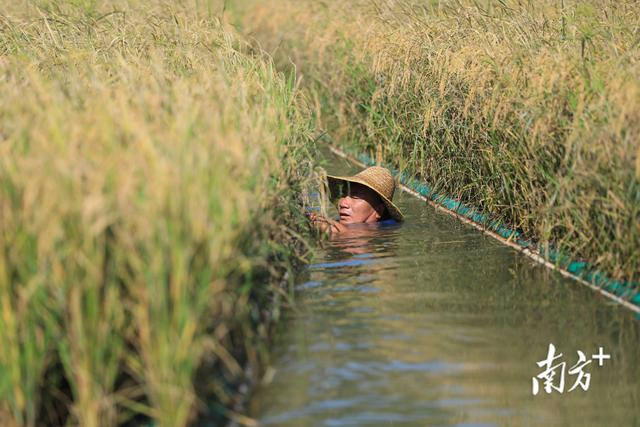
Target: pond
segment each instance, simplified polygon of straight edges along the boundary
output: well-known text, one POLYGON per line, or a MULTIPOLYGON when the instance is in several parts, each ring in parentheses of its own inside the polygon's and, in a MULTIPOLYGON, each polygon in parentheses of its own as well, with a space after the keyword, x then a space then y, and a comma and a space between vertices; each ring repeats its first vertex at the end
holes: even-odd
MULTIPOLYGON (((633 314, 580 284, 553 272, 475 229, 405 193, 397 192, 394 200, 406 216, 405 224, 365 231, 319 244, 315 260, 297 279, 295 308, 287 313, 274 342, 271 381, 257 389, 250 403, 249 414, 265 426, 416 426, 439 425, 477 426, 504 425, 640 425, 639 324, 633 314), (553 385, 559 388, 560 379, 564 378, 564 390, 546 393, 544 379, 536 379, 546 369, 536 363, 545 360, 551 343, 562 356, 553 361, 553 385), (586 366, 569 372, 579 360, 578 350, 584 353, 586 366), (596 359, 600 346, 611 359, 596 359), (538 380, 538 394, 533 394, 533 383, 538 380)), ((332 156, 329 172, 348 175, 360 170, 345 161, 332 156)))

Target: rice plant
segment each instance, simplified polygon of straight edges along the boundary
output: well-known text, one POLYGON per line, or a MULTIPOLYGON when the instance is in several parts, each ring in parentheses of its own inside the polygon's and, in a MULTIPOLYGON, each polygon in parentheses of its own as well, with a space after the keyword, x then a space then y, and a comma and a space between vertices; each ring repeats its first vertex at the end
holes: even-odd
POLYGON ((279 294, 272 284, 294 261, 302 237, 296 232, 302 214, 297 212, 298 192, 309 170, 309 125, 293 81, 276 72, 267 56, 249 48, 220 19, 224 4, 216 2, 180 1, 38 1, 22 2, 0 1, 0 236, 0 424, 109 426, 147 419, 159 425, 183 426, 219 406, 223 417, 233 399, 233 385, 243 378, 243 367, 252 362, 256 371, 262 355, 256 350, 264 336, 266 314, 276 309, 279 294))
POLYGON ((439 194, 449 194, 519 230, 543 248, 550 244, 573 258, 585 260, 614 279, 637 283, 640 277, 640 53, 638 46, 640 6, 632 1, 453 1, 314 1, 244 0, 235 5, 236 21, 255 43, 273 54, 280 67, 297 72, 314 106, 319 126, 327 130, 336 143, 382 159, 426 180, 439 194))

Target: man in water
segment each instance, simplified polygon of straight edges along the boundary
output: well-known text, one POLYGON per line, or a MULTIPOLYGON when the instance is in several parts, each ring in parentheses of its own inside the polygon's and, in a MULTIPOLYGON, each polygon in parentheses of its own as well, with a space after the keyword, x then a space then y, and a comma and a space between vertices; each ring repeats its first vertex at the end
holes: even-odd
POLYGON ((329 194, 332 201, 338 198, 337 205, 340 220, 333 220, 311 213, 310 218, 314 226, 322 232, 339 233, 347 231, 357 224, 373 224, 391 220, 399 222, 403 221, 403 216, 399 209, 391 202, 395 191, 395 180, 388 169, 377 166, 373 166, 366 169, 353 176, 342 177, 327 175, 329 190, 329 194))

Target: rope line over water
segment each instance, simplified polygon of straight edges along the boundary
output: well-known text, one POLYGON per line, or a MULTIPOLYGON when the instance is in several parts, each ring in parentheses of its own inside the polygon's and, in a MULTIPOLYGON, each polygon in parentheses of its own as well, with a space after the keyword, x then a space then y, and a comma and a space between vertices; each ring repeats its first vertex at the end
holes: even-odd
MULTIPOLYGON (((548 246, 544 246, 539 250, 535 249, 533 243, 523 237, 520 231, 512 229, 464 204, 450 197, 436 193, 425 183, 417 180, 405 172, 399 172, 388 164, 384 164, 400 182, 400 189, 430 204, 435 208, 453 216, 501 242, 521 252, 540 264, 557 271, 564 276, 573 279, 634 312, 640 317, 640 294, 634 289, 639 284, 609 279, 605 274, 591 268, 587 262, 573 260, 548 246)), ((371 166, 377 164, 372 158, 365 154, 350 154, 331 144, 327 144, 333 153, 362 167, 371 166)))

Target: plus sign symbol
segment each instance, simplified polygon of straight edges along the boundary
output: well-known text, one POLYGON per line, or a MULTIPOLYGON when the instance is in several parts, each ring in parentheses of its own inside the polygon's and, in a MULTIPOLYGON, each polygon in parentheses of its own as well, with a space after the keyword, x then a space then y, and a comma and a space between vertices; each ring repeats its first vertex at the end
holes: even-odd
POLYGON ((599 347, 598 353, 593 355, 592 354, 592 359, 594 359, 598 361, 598 366, 603 366, 603 364, 604 360, 609 359, 611 358, 610 354, 605 354, 604 351, 603 347, 599 347))

